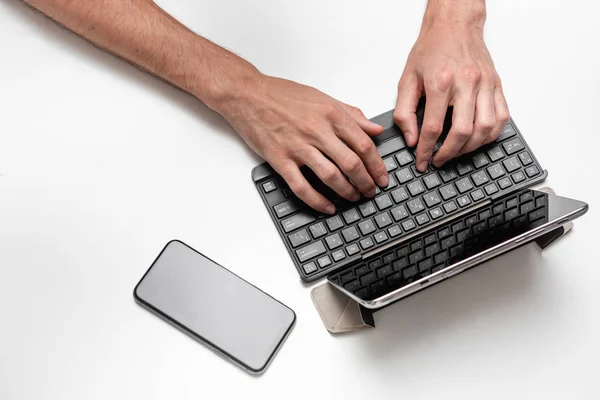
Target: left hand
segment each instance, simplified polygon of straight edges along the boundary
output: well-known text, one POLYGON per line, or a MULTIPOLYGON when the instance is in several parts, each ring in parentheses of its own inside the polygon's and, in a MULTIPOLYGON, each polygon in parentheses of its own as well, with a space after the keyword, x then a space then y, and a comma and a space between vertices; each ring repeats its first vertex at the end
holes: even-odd
POLYGON ((404 133, 410 147, 417 145, 417 169, 424 171, 430 161, 438 168, 452 158, 472 151, 484 144, 496 140, 509 118, 509 111, 500 80, 483 38, 483 22, 477 24, 449 19, 434 18, 429 20, 425 18, 421 32, 408 58, 406 66, 398 85, 398 98, 394 117, 395 121, 404 133), (443 145, 431 160, 436 142, 442 132, 445 115, 449 106, 454 106, 451 130, 443 145), (423 124, 419 135, 415 111, 419 100, 424 94, 427 98, 423 124))

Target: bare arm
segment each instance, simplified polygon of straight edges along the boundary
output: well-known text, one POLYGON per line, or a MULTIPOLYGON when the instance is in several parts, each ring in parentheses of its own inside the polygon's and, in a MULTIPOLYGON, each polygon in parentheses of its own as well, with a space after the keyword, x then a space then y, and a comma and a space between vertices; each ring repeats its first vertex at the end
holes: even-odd
POLYGON ((223 116, 254 151, 267 160, 302 200, 319 211, 333 213, 335 209, 332 203, 312 188, 300 172, 299 167, 306 165, 339 194, 348 200, 357 200, 360 193, 372 197, 375 192, 375 182, 381 186, 388 186, 388 177, 384 165, 368 135, 376 135, 382 132, 381 127, 368 121, 360 111, 336 100, 312 88, 289 81, 263 75, 254 66, 232 53, 195 34, 166 13, 150 0, 24 0, 30 5, 89 41, 190 93, 223 116), (345 177, 351 177, 354 186, 345 177))
POLYGON ((501 82, 483 38, 483 29, 486 17, 486 0, 429 0, 419 36, 408 58, 406 67, 398 85, 398 98, 395 116, 396 121, 406 135, 408 143, 412 146, 417 145, 417 166, 423 171, 431 160, 438 167, 452 158, 472 151, 483 144, 496 140, 509 118, 509 111, 502 89, 501 82), (454 106, 452 127, 444 144, 432 159, 433 148, 442 131, 444 118, 448 106, 454 106), (415 112, 420 97, 425 95, 427 100, 423 124, 419 137, 415 112))

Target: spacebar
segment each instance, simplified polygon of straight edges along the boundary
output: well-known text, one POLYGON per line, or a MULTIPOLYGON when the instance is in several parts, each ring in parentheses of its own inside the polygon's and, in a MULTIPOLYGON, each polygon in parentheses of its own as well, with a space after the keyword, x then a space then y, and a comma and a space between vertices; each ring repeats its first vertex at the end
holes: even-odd
POLYGON ((407 147, 405 142, 403 138, 398 136, 388 140, 384 142, 376 147, 378 152, 381 157, 384 157, 388 155, 396 152, 406 147, 407 147))

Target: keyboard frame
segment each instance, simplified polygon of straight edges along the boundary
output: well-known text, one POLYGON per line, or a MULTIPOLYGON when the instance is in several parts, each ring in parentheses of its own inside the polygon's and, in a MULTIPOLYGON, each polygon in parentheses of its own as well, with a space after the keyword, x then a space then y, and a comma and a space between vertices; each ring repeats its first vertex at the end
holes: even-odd
MULTIPOLYGON (((427 231, 472 211, 487 204, 488 202, 518 191, 523 189, 530 188, 535 185, 544 182, 548 175, 547 170, 543 169, 512 117, 509 121, 517 133, 510 138, 519 138, 523 143, 525 149, 530 155, 533 160, 533 165, 537 166, 540 172, 538 176, 513 185, 507 189, 501 189, 492 196, 486 196, 485 200, 471 205, 450 216, 447 215, 437 221, 430 223, 422 228, 418 228, 408 233, 402 233, 399 237, 368 250, 362 250, 355 255, 347 257, 334 268, 328 267, 324 269, 319 268, 316 272, 307 275, 303 269, 302 265, 309 262, 300 263, 296 258, 295 249, 288 244, 287 237, 291 232, 286 233, 277 217, 273 208, 266 199, 266 195, 262 189, 262 184, 272 179, 282 179, 267 162, 252 168, 252 179, 259 194, 283 242, 302 281, 306 283, 314 282, 375 254, 383 252, 427 231)), ((399 136, 404 136, 393 120, 393 110, 388 111, 370 120, 386 128, 381 135, 373 138, 375 145, 379 146, 399 136)), ((478 153, 479 149, 471 153, 471 156, 478 153)), ((342 215, 337 211, 335 215, 342 215)))

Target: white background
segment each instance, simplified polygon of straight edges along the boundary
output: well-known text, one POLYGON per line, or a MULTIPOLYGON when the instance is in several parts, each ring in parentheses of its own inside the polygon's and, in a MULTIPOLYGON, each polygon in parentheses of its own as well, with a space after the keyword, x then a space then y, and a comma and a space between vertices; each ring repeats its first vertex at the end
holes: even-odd
MULTIPOLYGON (((187 95, 102 52, 13 0, 0 0, 0 328, 0 399, 109 399, 318 398, 503 399, 599 399, 598 377, 600 352, 600 274, 598 266, 597 162, 600 103, 598 1, 503 0, 489 3, 486 39, 502 78, 513 117, 549 175, 547 183, 559 193, 590 203, 590 212, 578 221, 573 232, 542 254, 532 244, 376 314, 377 329, 344 336, 327 334, 251 181, 250 169, 260 162, 220 117, 187 95), (293 308, 298 314, 297 326, 266 374, 257 378, 244 373, 133 303, 132 289, 168 239, 180 238, 293 308)), ((425 1, 305 0, 301 1, 161 0, 160 5, 199 33, 251 60, 264 72, 310 84, 374 116, 395 106, 396 84, 420 26, 425 1)))

